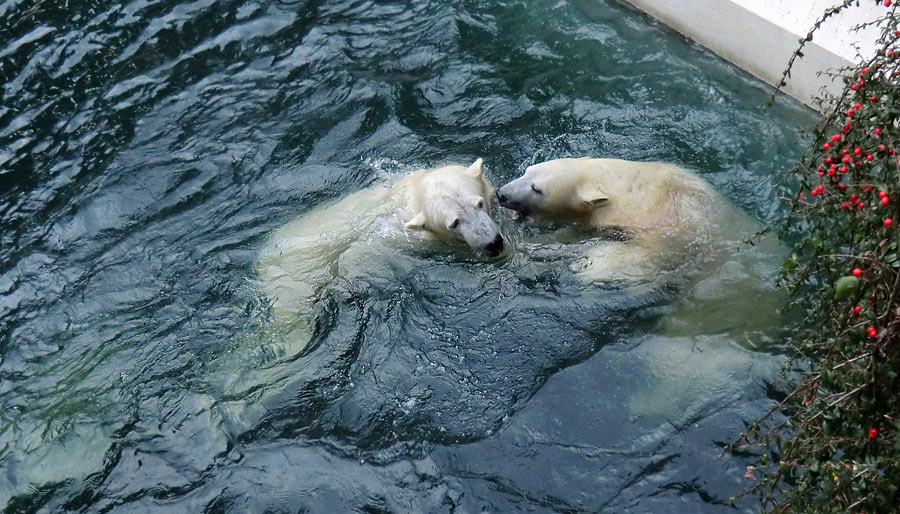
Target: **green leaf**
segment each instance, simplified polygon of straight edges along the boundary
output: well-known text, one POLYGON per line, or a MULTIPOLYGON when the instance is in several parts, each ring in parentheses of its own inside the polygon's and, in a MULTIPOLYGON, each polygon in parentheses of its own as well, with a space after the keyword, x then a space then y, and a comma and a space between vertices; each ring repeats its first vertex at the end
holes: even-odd
POLYGON ((858 289, 860 281, 857 277, 850 275, 839 278, 836 282, 835 285, 834 299, 840 299, 847 298, 856 292, 858 289))

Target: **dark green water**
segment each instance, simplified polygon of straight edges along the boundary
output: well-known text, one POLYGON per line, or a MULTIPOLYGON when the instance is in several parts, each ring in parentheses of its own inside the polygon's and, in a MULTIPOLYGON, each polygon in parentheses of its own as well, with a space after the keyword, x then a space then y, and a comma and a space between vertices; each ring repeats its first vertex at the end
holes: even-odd
MULTIPOLYGON (((309 351, 294 356, 265 334, 268 302, 254 282, 252 263, 267 234, 314 205, 407 169, 485 157, 488 178, 501 185, 538 160, 580 155, 674 162, 699 172, 753 217, 770 222, 779 212, 770 186, 804 146, 796 130, 813 122, 813 113, 786 99, 765 110, 768 88, 631 9, 604 0, 401 2, 330 1, 5 1, 0 4, 0 504, 8 512, 732 512, 727 498, 744 487, 744 461, 718 457, 719 446, 768 407, 778 365, 778 325, 754 328, 723 327, 700 310, 667 327, 678 290, 661 286, 639 292, 577 282, 555 252, 532 248, 500 263, 405 248, 391 262, 358 260, 323 301, 318 337, 309 351)), ((738 318, 752 319, 761 302, 739 290, 725 304, 738 318)), ((761 264, 770 271, 780 266, 775 257, 761 264)), ((503 230, 517 233, 507 215, 503 230)))

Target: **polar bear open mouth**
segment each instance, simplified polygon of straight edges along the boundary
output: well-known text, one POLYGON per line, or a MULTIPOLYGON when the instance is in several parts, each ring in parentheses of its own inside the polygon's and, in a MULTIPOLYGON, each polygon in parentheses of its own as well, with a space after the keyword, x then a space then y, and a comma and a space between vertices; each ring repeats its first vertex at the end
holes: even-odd
POLYGON ((510 201, 509 199, 499 195, 498 192, 498 202, 501 207, 508 209, 514 212, 514 220, 519 221, 527 221, 531 219, 533 214, 532 210, 528 208, 527 205, 510 201))
POLYGON ((522 208, 524 209, 514 210, 515 214, 514 219, 516 221, 527 221, 531 218, 531 214, 529 210, 522 208))

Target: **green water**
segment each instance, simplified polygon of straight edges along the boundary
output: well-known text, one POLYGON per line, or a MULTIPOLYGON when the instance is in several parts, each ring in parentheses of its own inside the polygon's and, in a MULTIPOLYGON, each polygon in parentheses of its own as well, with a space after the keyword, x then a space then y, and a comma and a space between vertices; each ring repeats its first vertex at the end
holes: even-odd
MULTIPOLYGON (((412 169, 484 157, 487 178, 501 185, 538 160, 581 155, 673 162, 699 173, 753 219, 768 223, 780 212, 770 187, 805 145, 797 130, 814 122, 813 113, 785 98, 765 110, 769 88, 638 13, 607 0, 445 2, 134 0, 129 2, 9 0, 0 3, 0 437, 0 506, 7 512, 732 512, 727 498, 745 486, 743 460, 718 457, 719 446, 770 406, 783 334, 760 305, 779 252, 759 252, 753 296, 739 290, 722 301, 731 274, 694 275, 690 282, 641 288, 581 284, 566 266, 579 241, 530 246, 526 230, 503 213, 499 221, 520 251, 501 261, 482 261, 457 251, 407 247, 352 259, 318 306, 316 341, 306 353, 286 351, 267 330, 269 301, 257 286, 252 265, 268 234, 314 206, 412 169)), ((755 511, 752 499, 737 509, 755 511)))

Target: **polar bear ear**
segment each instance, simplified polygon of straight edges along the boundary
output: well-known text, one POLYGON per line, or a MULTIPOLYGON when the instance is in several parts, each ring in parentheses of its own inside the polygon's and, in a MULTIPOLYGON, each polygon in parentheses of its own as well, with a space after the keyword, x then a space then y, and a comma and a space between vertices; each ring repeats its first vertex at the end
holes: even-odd
POLYGON ((413 230, 420 230, 424 229, 427 219, 425 214, 422 210, 418 214, 409 221, 404 224, 405 228, 413 230))
POLYGON ((600 187, 595 184, 585 184, 578 188, 577 194, 581 201, 588 205, 590 207, 599 207, 605 205, 609 200, 608 196, 600 187))
POLYGON ((482 158, 478 158, 474 163, 469 166, 465 171, 466 174, 474 178, 480 177, 482 174, 482 168, 483 162, 482 158))

